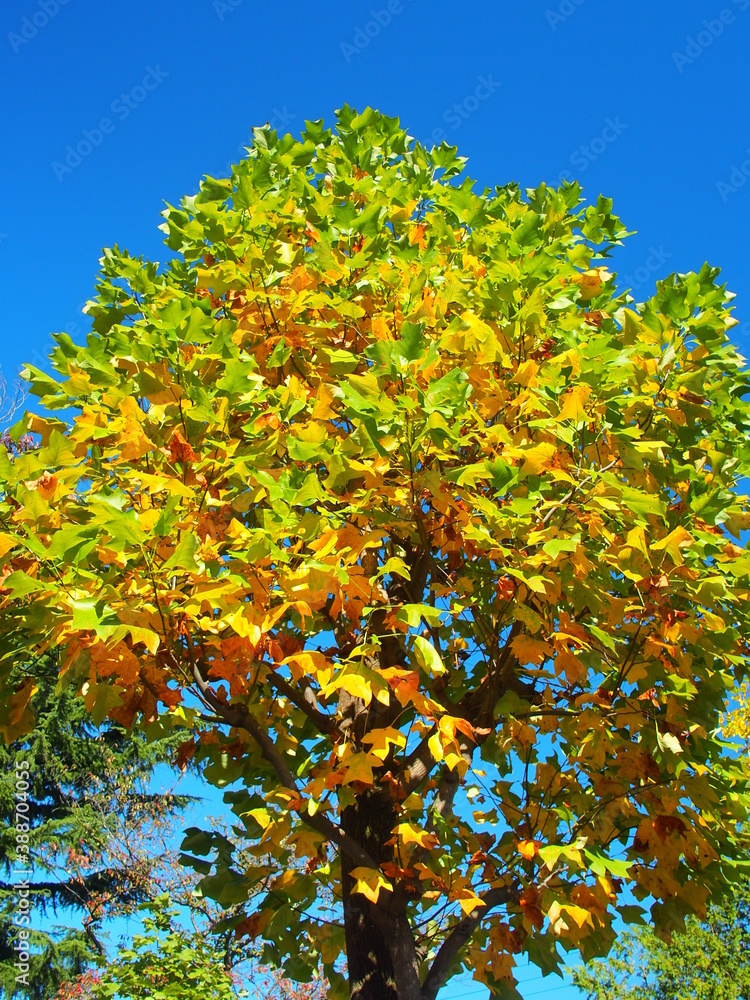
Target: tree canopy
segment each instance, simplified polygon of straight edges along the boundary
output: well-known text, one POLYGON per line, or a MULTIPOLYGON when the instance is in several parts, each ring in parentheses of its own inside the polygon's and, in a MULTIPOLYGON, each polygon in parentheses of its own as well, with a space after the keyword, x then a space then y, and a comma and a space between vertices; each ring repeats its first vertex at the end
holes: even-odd
POLYGON ((183 730, 182 761, 197 754, 255 845, 256 863, 236 868, 230 839, 191 830, 184 857, 204 874, 203 891, 227 906, 252 899, 234 932, 264 942, 264 955, 302 981, 323 963, 333 995, 428 1000, 463 965, 497 992, 513 995, 514 956, 524 952, 546 972, 558 967, 561 948, 592 957, 611 946, 614 915, 674 927, 731 884, 747 799, 744 771, 715 734, 729 693, 746 674, 750 559, 740 536, 750 517, 740 480, 748 474, 748 375, 729 338, 732 298, 713 267, 666 277, 645 304, 618 290, 609 257, 627 234, 607 198, 585 207, 578 184, 522 190, 515 183, 478 193, 454 147, 416 144, 392 117, 345 107, 334 131, 308 121, 299 140, 262 128, 230 178, 205 178, 198 193, 163 212, 169 260, 161 265, 116 248, 105 250, 85 345, 58 333, 51 375, 29 365, 24 374, 44 412, 24 415, 12 433, 34 435, 35 449, 0 461, 0 654, 2 730, 10 740, 33 726, 33 675, 18 688, 6 682, 17 650, 62 648, 61 683, 79 692, 92 716, 160 734, 183 730))
POLYGON ((750 889, 744 880, 730 897, 710 906, 705 921, 690 916, 683 932, 674 933, 668 941, 662 941, 650 928, 642 927, 622 935, 607 960, 597 960, 588 967, 573 970, 573 981, 592 1000, 725 1000, 748 1000, 750 996, 750 889))

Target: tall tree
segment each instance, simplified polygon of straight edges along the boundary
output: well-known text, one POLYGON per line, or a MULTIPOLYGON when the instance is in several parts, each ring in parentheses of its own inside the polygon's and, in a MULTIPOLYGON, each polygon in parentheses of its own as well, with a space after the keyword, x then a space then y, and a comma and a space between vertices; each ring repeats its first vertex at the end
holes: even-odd
POLYGON ((205 774, 228 792, 239 822, 256 843, 254 864, 240 863, 228 838, 192 831, 183 848, 205 874, 203 890, 225 905, 249 905, 234 931, 256 940, 298 980, 324 962, 334 997, 348 990, 356 1000, 430 1000, 462 964, 495 990, 512 993, 514 956, 524 951, 547 972, 560 963, 558 945, 590 957, 611 946, 615 914, 632 920, 647 904, 658 927, 675 925, 736 876, 737 829, 748 807, 743 771, 715 736, 729 687, 748 670, 748 555, 738 536, 750 523, 750 505, 737 488, 748 471, 748 377, 729 339, 731 298, 712 267, 659 281, 655 297, 639 306, 617 290, 607 259, 626 233, 607 199, 581 208, 579 185, 475 192, 453 147, 423 148, 387 116, 343 108, 336 133, 309 121, 300 140, 263 129, 230 179, 205 178, 198 193, 163 213, 171 260, 163 267, 115 248, 105 252, 85 346, 58 334, 53 377, 29 366, 25 378, 48 412, 24 416, 13 432, 37 435, 35 450, 0 462, 0 656, 5 734, 11 738, 33 725, 33 677, 16 689, 6 679, 18 648, 64 647, 63 671, 90 709, 126 725, 184 731, 183 757, 197 749, 211 760, 205 774), (325 890, 343 911, 343 929, 320 905, 325 890), (198 738, 191 731, 198 718, 213 728, 198 738))
POLYGON ((176 816, 188 802, 185 797, 152 789, 154 768, 174 755, 174 746, 147 743, 142 734, 129 734, 119 725, 107 724, 98 729, 72 687, 57 693, 58 663, 48 654, 34 670, 37 685, 35 730, 8 747, 0 746, 0 859, 6 878, 0 884, 0 987, 4 996, 46 999, 88 967, 102 964, 106 953, 106 930, 113 920, 132 912, 139 903, 159 895, 167 885, 175 890, 174 868, 167 841, 174 833, 176 816), (31 966, 27 985, 17 979, 17 877, 13 871, 26 859, 25 849, 20 856, 16 841, 17 825, 16 771, 14 761, 27 761, 30 788, 23 798, 32 873, 29 879, 31 966))
POLYGON ((572 970, 573 981, 592 1000, 750 1000, 750 888, 745 880, 737 886, 735 893, 720 902, 710 905, 705 920, 689 917, 684 931, 674 933, 668 941, 663 941, 648 927, 629 932, 616 943, 613 953, 606 961, 597 960, 589 966, 572 970))

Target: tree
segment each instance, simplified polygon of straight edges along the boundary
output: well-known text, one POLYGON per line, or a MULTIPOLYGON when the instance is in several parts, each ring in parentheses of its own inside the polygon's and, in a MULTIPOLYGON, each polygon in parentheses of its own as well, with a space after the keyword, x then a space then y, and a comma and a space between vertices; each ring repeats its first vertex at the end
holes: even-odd
POLYGON ((5 997, 49 998, 65 983, 105 960, 106 929, 112 920, 134 911, 139 903, 157 897, 167 886, 179 900, 188 900, 194 881, 184 877, 180 893, 167 841, 174 832, 176 817, 189 801, 186 797, 152 789, 153 770, 174 755, 174 745, 147 743, 142 734, 129 734, 119 725, 105 724, 97 730, 73 688, 55 691, 59 664, 48 654, 37 667, 36 725, 32 733, 6 748, 0 745, 0 858, 7 881, 0 882, 0 987, 5 997), (29 930, 32 955, 28 986, 17 980, 17 878, 14 869, 26 867, 16 842, 16 760, 27 760, 30 779, 23 801, 32 874, 29 880, 30 911, 45 918, 46 930, 35 920, 29 930))
POLYGON ((190 1000, 197 995, 206 1000, 234 1000, 252 995, 260 1000, 324 1000, 326 985, 321 980, 304 987, 285 979, 275 970, 255 969, 252 978, 253 994, 241 985, 245 977, 226 965, 226 955, 210 937, 188 933, 166 895, 140 907, 144 914, 144 932, 134 935, 131 947, 121 949, 116 958, 101 972, 89 971, 68 987, 62 988, 54 1000, 143 1000, 154 997, 165 1000, 190 1000))
MULTIPOLYGON (((175 255, 164 266, 106 249, 85 346, 57 334, 53 377, 29 366, 24 375, 46 412, 25 415, 12 432, 35 434, 35 450, 0 462, 1 658, 5 673, 19 648, 64 648, 63 674, 91 710, 126 725, 183 734, 182 755, 200 754, 255 846, 255 863, 236 862, 231 838, 191 830, 183 850, 203 876, 203 892, 225 905, 248 906, 232 925, 299 981, 323 963, 334 997, 433 1000, 442 984, 463 966, 502 995, 513 995, 514 956, 525 951, 546 973, 559 966, 559 947, 593 957, 611 946, 614 915, 635 920, 647 905, 657 927, 670 928, 732 885, 747 802, 746 774, 715 734, 730 690, 748 671, 748 555, 738 536, 750 523, 750 504, 736 487, 748 470, 748 376, 726 333, 736 321, 715 267, 665 278, 646 304, 619 293, 606 263, 626 232, 606 198, 583 208, 578 184, 522 191, 514 184, 477 194, 454 148, 414 144, 394 118, 343 108, 335 132, 309 121, 299 141, 263 128, 230 179, 205 178, 197 194, 164 211, 166 242, 175 255)), ((33 726, 33 681, 1 689, 7 737, 33 726)))
POLYGON ((596 960, 590 967, 573 969, 573 981, 593 1000, 712 1000, 747 1000, 750 996, 750 889, 746 881, 738 884, 735 895, 709 908, 705 922, 690 916, 684 932, 675 932, 668 942, 662 941, 647 927, 625 934, 616 944, 613 955, 605 962, 596 960))
POLYGON ((165 1000, 191 1000, 197 995, 206 1000, 235 1000, 239 996, 248 996, 246 992, 237 993, 231 973, 225 967, 221 950, 208 939, 188 933, 180 926, 177 913, 170 908, 168 896, 163 896, 150 905, 144 921, 144 933, 134 936, 132 947, 121 951, 117 959, 101 974, 90 978, 85 994, 93 1000, 110 1000, 115 997, 124 1000, 144 1000, 155 997, 165 1000))

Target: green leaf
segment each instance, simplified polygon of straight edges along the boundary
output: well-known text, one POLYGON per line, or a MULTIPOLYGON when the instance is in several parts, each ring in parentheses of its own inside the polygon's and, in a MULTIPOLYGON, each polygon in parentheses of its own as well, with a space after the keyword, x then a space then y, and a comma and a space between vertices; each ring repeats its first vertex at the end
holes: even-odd
POLYGON ((414 628, 418 626, 423 619, 431 626, 439 627, 442 622, 441 615, 445 614, 445 612, 431 606, 423 604, 405 604, 398 611, 396 617, 398 621, 406 622, 410 627, 414 628))
POLYGON ((632 878, 631 869, 631 863, 626 861, 613 859, 606 855, 600 851, 584 848, 584 855, 588 862, 588 866, 593 873, 599 876, 612 875, 618 878, 627 879, 632 878))
POLYGON ((611 634, 592 624, 588 624, 587 628, 604 646, 614 652, 616 648, 615 638, 611 634))
POLYGON ((543 551, 554 560, 563 552, 572 553, 576 551, 580 542, 580 534, 569 538, 556 537, 544 543, 542 547, 543 551))
POLYGON ((429 640, 421 636, 417 636, 414 640, 414 646, 415 656, 420 667, 427 673, 432 676, 437 676, 446 673, 446 669, 438 652, 429 640))
POLYGON ((49 589, 49 586, 42 583, 38 580, 31 577, 22 571, 15 571, 8 576, 3 582, 3 587, 8 589, 14 598, 21 598, 33 593, 38 593, 49 589))
POLYGON ((183 569, 192 572, 199 572, 200 564, 197 558, 201 543, 199 538, 193 532, 184 532, 175 550, 164 565, 163 569, 169 571, 176 569, 183 569))

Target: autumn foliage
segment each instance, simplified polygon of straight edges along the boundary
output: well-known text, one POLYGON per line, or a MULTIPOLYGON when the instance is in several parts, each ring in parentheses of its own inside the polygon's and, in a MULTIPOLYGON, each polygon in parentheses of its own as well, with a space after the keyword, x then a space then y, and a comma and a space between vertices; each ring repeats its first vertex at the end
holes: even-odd
MULTIPOLYGON (((228 840, 191 830, 183 850, 205 874, 204 892, 227 905, 253 901, 235 928, 300 981, 324 966, 333 995, 429 1000, 460 967, 511 996, 514 964, 521 952, 550 972, 564 950, 603 954, 612 942, 615 914, 632 921, 645 909, 667 930, 733 882, 737 826, 747 814, 744 772, 715 735, 729 692, 747 670, 750 505, 737 486, 748 473, 748 377, 728 338, 731 297, 710 267, 661 281, 652 300, 638 306, 616 287, 609 254, 627 234, 605 198, 584 209, 578 185, 476 192, 453 148, 414 144, 393 118, 344 108, 335 133, 309 121, 300 141, 263 129, 230 179, 205 178, 198 194, 164 211, 166 242, 175 255, 163 266, 108 249, 89 314, 94 329, 84 346, 57 334, 53 377, 30 367, 25 374, 45 413, 26 415, 13 432, 35 434, 36 449, 0 460, 0 653, 6 676, 19 649, 65 648, 61 683, 76 686, 94 716, 159 732, 184 728, 183 762, 198 754, 255 846, 256 865, 236 870, 228 840), (198 738, 192 730, 199 714, 213 727, 198 738)), ((3 688, 2 728, 9 740, 33 725, 33 678, 17 690, 3 688)))

